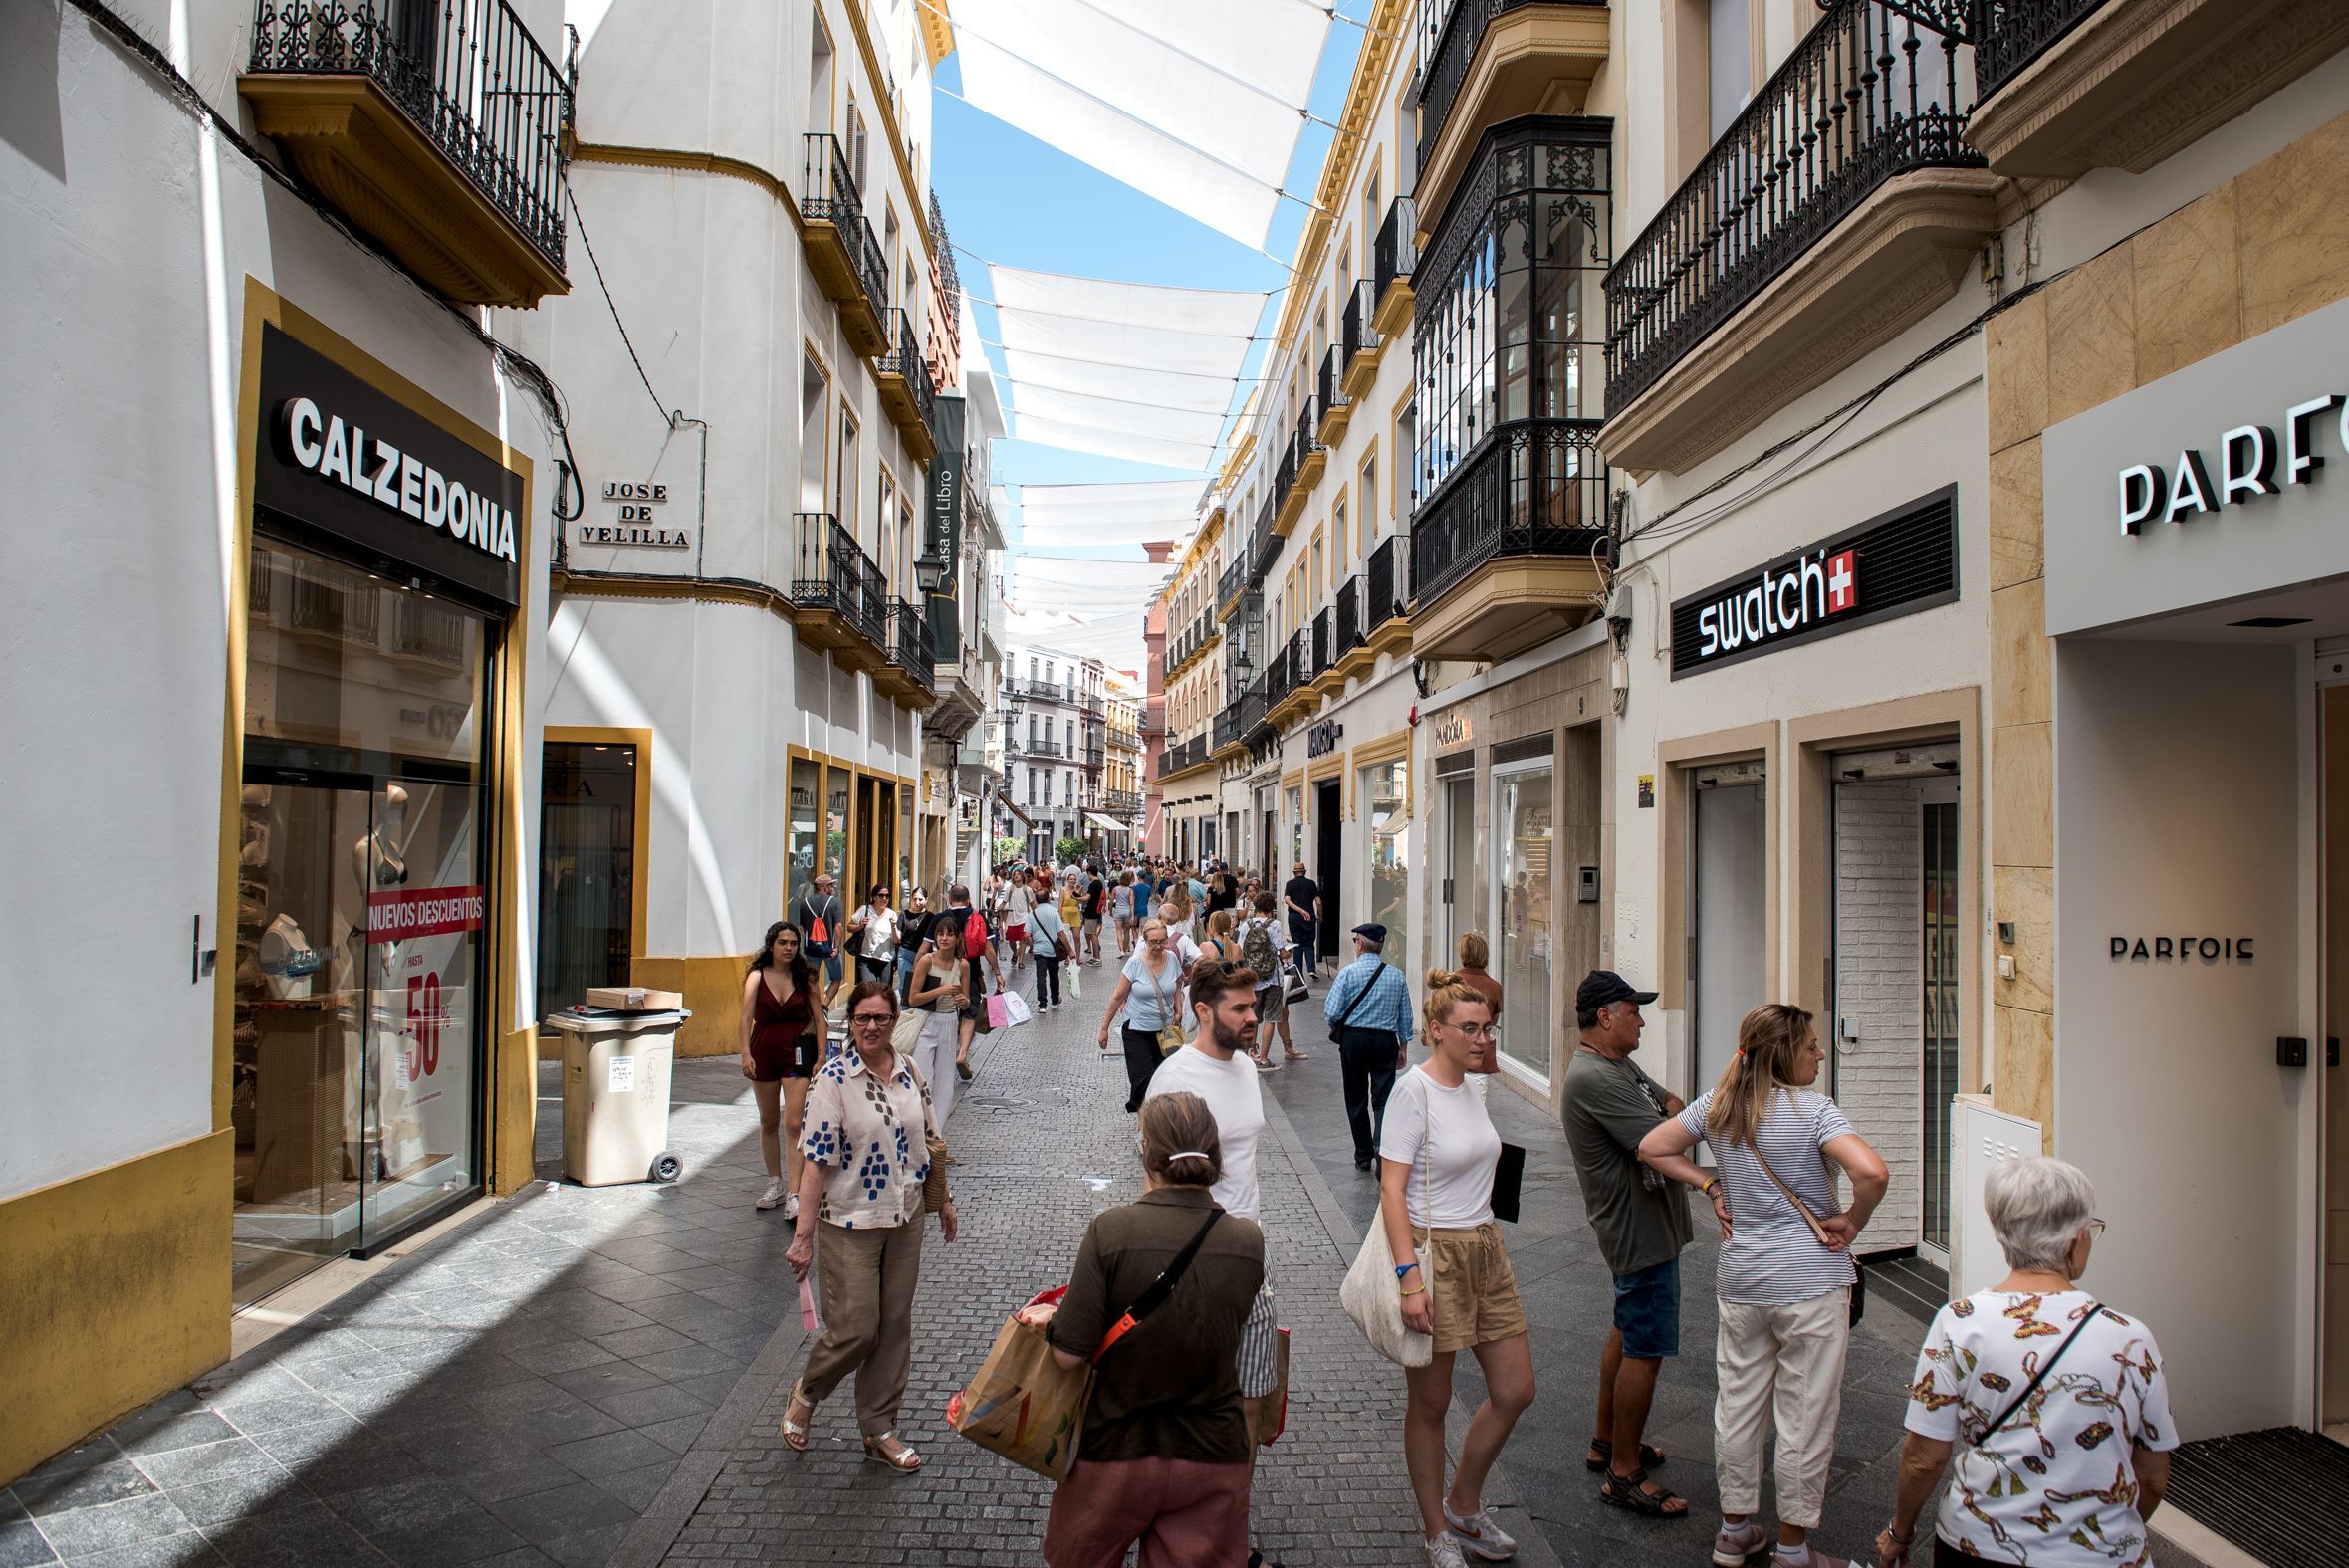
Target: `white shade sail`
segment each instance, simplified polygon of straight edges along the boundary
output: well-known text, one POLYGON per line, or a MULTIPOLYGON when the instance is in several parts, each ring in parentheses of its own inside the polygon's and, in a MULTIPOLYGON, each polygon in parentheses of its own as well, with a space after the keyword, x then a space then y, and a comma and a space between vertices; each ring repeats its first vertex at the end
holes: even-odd
POLYGON ((1164 407, 1120 397, 1097 397, 1022 385, 1016 391, 1016 409, 1021 418, 1033 417, 1180 444, 1200 446, 1212 451, 1224 424, 1223 412, 1197 412, 1164 407))
POLYGON ((1187 540, 1193 528, 1193 517, 1188 512, 1154 517, 1142 514, 1096 521, 1030 522, 1024 525, 1023 538, 1027 544, 1042 547, 1099 546, 1163 543, 1173 544, 1187 540))
POLYGON ((1145 315, 1120 324, 1006 306, 996 311, 1006 354, 1028 351, 1086 361, 1113 369, 1140 368, 1230 378, 1237 377, 1248 346, 1247 338, 1170 330, 1152 324, 1145 315))
POLYGON ((1039 416, 1020 414, 1015 421, 1014 437, 1034 443, 1171 468, 1186 469, 1199 468, 1214 458, 1213 445, 1172 441, 1039 416))
POLYGON ((1087 278, 989 264, 996 307, 1120 328, 1140 322, 1167 333, 1244 340, 1253 335, 1267 297, 1264 292, 1196 289, 1087 278))
POLYGON ((1204 474, 1196 479, 1059 485, 1023 485, 1020 494, 1023 523, 1032 527, 1039 524, 1115 522, 1130 517, 1195 517, 1210 480, 1204 474))
POLYGON ((1041 388, 1076 394, 1118 397, 1173 408, 1221 415, 1231 408, 1235 377, 1125 365, 1109 365, 1052 354, 1006 350, 1007 377, 1022 388, 1041 388))
POLYGON ((1262 247, 1297 138, 1330 17, 1317 7, 1235 0, 953 0, 964 96, 977 107, 1251 247, 1262 247))

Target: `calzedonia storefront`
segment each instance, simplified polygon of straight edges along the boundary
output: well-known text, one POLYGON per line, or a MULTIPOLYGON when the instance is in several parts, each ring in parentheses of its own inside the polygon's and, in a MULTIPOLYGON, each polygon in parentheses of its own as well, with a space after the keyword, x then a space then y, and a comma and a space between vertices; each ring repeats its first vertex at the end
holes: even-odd
POLYGON ((512 876, 501 873, 511 774, 529 508, 527 463, 331 333, 258 290, 247 339, 245 422, 250 521, 240 626, 231 626, 232 701, 243 718, 226 809, 220 963, 228 972, 224 1084, 234 1147, 233 1298, 243 1307, 329 1257, 373 1251, 483 1190, 493 1067, 511 985, 512 876))

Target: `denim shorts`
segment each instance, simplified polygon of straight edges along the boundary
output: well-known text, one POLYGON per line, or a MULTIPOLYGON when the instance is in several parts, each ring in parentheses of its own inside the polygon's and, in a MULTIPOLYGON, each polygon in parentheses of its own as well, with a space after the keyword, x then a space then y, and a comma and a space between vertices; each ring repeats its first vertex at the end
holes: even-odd
POLYGON ((1622 1355, 1635 1359, 1660 1359, 1678 1355, 1681 1286, 1678 1256, 1635 1272, 1613 1276, 1615 1294, 1613 1323, 1622 1335, 1622 1355))
POLYGON ((821 965, 827 985, 836 986, 842 978, 843 970, 842 957, 835 948, 828 944, 809 944, 807 955, 812 963, 821 965))

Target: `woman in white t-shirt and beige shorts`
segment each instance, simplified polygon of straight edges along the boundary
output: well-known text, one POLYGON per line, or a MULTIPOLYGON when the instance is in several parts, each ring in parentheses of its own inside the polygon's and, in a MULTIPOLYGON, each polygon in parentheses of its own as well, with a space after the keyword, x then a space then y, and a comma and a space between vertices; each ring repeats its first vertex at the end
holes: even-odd
POLYGON ((1491 1562, 1508 1558, 1517 1547, 1482 1508, 1481 1488, 1519 1417, 1534 1398, 1534 1380, 1526 1315, 1490 1200, 1502 1143, 1484 1103, 1486 1076, 1494 1065, 1495 1034, 1485 996, 1449 971, 1429 975, 1423 1012, 1432 1056, 1396 1080, 1381 1127, 1381 1217, 1398 1268, 1405 1326, 1433 1336, 1434 1355, 1425 1368, 1406 1369, 1405 1462, 1425 1530, 1429 1568, 1463 1568, 1466 1552, 1491 1562), (1463 1348, 1475 1352, 1490 1393, 1471 1420, 1449 1492, 1444 1489, 1445 1414, 1451 1402, 1454 1358, 1463 1348))

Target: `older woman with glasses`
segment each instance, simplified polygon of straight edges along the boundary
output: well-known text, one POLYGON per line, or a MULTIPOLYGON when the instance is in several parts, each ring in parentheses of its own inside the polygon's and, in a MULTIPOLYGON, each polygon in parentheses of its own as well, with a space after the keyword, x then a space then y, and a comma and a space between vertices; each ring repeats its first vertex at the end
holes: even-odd
POLYGON ((854 1372, 856 1417, 865 1456, 904 1473, 920 1468, 923 1459, 895 1431, 910 1369, 912 1309, 918 1281, 924 1211, 934 1199, 945 1242, 957 1238, 958 1215, 940 1174, 933 1184, 930 1145, 938 1137, 926 1084, 891 1045, 899 1005, 888 983, 867 981, 856 986, 847 1003, 848 1046, 818 1073, 808 1098, 798 1229, 785 1257, 803 1281, 822 1244, 819 1295, 824 1326, 792 1393, 782 1426, 786 1445, 804 1452, 816 1409, 849 1373, 854 1372))
POLYGON ((2160 1352, 2149 1328, 2076 1288, 2105 1223, 2094 1217, 2095 1191, 2080 1169, 2055 1159, 2027 1158, 1992 1164, 1985 1178, 1984 1206, 2011 1271, 1999 1285, 1942 1307, 1927 1332, 1910 1395, 1895 1514, 1875 1545, 1882 1568, 1910 1561, 1919 1517, 1956 1454, 1956 1470, 1941 1503, 1933 1561, 1940 1568, 2029 1563, 2034 1568, 2081 1568, 2151 1560, 2148 1522, 2167 1492, 2171 1452, 2179 1443, 2160 1352))

